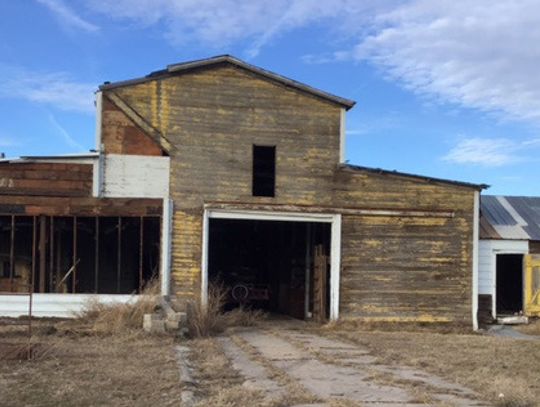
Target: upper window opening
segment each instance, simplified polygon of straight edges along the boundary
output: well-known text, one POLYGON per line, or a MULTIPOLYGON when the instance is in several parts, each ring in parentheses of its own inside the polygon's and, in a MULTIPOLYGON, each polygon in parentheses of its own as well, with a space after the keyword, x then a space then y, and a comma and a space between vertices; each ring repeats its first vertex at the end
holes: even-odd
POLYGON ((274 197, 275 195, 275 172, 276 162, 275 158, 276 150, 276 146, 261 146, 253 145, 253 173, 252 192, 253 196, 274 197))

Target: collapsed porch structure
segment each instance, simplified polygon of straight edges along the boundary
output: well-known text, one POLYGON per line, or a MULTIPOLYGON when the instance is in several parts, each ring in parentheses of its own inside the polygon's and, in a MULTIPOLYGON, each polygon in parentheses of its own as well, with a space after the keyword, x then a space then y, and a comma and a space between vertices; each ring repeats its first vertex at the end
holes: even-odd
POLYGON ((0 162, 0 178, 4 181, 0 193, 0 314, 10 316, 26 315, 29 311, 28 294, 33 293, 34 316, 66 316, 80 309, 91 297, 103 301, 127 301, 134 294, 140 293, 149 281, 159 278, 161 255, 161 219, 163 202, 159 199, 95 198, 91 196, 93 167, 91 163, 93 156, 81 157, 29 158, 0 162))

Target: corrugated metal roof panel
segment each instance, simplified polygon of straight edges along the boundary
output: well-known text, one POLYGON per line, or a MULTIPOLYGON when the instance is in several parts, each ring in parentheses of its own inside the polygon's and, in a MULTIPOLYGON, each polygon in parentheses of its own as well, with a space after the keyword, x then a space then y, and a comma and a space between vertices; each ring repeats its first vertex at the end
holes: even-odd
POLYGON ((484 195, 481 200, 481 212, 480 233, 481 239, 492 239, 499 235, 499 238, 513 240, 523 240, 523 239, 540 241, 540 197, 530 197, 496 196, 484 195))

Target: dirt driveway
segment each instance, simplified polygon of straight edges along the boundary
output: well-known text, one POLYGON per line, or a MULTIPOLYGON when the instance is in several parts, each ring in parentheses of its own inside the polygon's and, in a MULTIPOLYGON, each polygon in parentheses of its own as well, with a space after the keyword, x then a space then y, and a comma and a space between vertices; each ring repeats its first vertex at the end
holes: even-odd
MULTIPOLYGON (((375 407, 392 406, 486 406, 473 391, 416 369, 403 366, 399 367, 380 364, 367 350, 356 344, 329 338, 299 328, 294 324, 280 323, 266 323, 262 327, 239 330, 217 338, 216 344, 228 364, 237 374, 237 391, 245 390, 257 396, 258 401, 251 399, 250 405, 287 406, 291 405, 314 406, 371 406, 375 407)), ((207 400, 201 401, 200 405, 220 405, 207 400)))

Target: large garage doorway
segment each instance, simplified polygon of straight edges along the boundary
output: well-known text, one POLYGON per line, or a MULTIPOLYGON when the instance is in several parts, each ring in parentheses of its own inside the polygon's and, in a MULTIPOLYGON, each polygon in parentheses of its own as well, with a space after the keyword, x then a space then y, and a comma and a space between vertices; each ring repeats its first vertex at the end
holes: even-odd
POLYGON ((340 215, 300 216, 269 214, 232 213, 209 211, 205 215, 205 223, 203 261, 203 303, 208 291, 208 284, 222 284, 228 291, 226 308, 231 309, 240 305, 300 319, 313 319, 319 321, 337 318, 339 285, 339 237, 340 215))
POLYGON ((505 315, 519 313, 523 311, 523 254, 496 254, 496 311, 498 315, 505 315))

